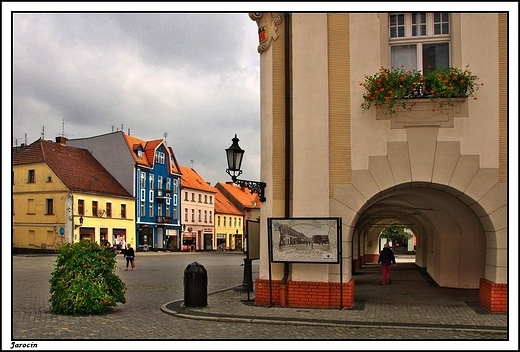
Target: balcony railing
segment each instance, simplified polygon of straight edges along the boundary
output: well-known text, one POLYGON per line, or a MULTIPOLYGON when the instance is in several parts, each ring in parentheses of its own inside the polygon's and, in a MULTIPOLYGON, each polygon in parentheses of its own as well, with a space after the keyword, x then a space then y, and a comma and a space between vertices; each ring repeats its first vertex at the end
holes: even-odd
POLYGON ((173 191, 166 189, 157 189, 155 190, 156 198, 158 199, 162 199, 171 198, 171 192, 173 191))
POLYGON ((172 222, 172 217, 166 216, 157 216, 156 221, 158 223, 166 223, 171 224, 172 222))

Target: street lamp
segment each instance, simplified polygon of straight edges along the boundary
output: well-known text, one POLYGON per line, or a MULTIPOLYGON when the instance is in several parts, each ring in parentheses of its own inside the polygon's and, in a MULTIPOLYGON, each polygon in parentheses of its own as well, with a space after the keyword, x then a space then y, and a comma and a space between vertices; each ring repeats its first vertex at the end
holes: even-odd
POLYGON ((259 200, 263 203, 266 199, 264 194, 266 183, 257 181, 243 180, 238 179, 237 177, 242 174, 241 165, 243 157, 245 150, 241 149, 238 143, 239 139, 238 139, 236 133, 235 136, 232 140, 232 144, 229 148, 225 149, 227 157, 228 168, 226 171, 231 177, 233 182, 238 185, 247 187, 251 192, 259 194, 259 200))
POLYGON ((83 218, 84 217, 80 216, 79 221, 80 222, 79 225, 74 225, 75 227, 76 230, 77 228, 82 226, 83 222, 83 218))

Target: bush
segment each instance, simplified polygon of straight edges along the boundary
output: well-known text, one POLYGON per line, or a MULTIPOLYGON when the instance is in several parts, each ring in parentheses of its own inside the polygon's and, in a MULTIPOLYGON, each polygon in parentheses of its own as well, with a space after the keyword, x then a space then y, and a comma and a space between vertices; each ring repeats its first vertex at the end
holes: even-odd
POLYGON ((81 241, 73 244, 66 244, 60 248, 50 280, 50 287, 52 311, 57 314, 78 315, 99 314, 117 306, 117 302, 126 303, 125 294, 127 286, 115 273, 116 255, 113 251, 104 247, 100 247, 97 243, 88 241, 81 241))

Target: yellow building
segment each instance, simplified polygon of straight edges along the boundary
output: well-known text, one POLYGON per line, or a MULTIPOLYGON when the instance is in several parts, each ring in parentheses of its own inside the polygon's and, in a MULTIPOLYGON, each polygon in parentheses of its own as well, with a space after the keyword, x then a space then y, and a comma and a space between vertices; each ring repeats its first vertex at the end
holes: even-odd
POLYGON ((216 188, 214 188, 216 192, 215 195, 215 234, 216 238, 214 242, 219 250, 243 250, 244 242, 244 217, 241 211, 235 207, 231 201, 220 191, 216 188))
POLYGON ((135 245, 135 228, 134 224, 135 200, 87 150, 66 146, 64 140, 58 136, 57 143, 40 139, 28 146, 22 148, 13 154, 13 250, 56 250, 66 243, 78 242, 81 238, 103 244, 107 241, 113 244, 125 241, 135 245))

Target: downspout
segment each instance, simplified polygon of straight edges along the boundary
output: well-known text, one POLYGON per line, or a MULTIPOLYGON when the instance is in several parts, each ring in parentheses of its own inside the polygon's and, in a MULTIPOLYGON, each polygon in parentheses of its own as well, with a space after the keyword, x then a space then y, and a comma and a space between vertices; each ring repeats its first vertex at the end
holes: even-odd
MULTIPOLYGON (((285 218, 290 218, 290 200, 291 162, 291 79, 290 81, 291 73, 291 59, 290 54, 291 48, 290 21, 291 17, 290 13, 285 13, 284 17, 285 51, 285 128, 285 218)), ((286 262, 284 264, 284 275, 280 283, 280 284, 284 285, 288 278, 290 271, 290 263, 286 262)))

